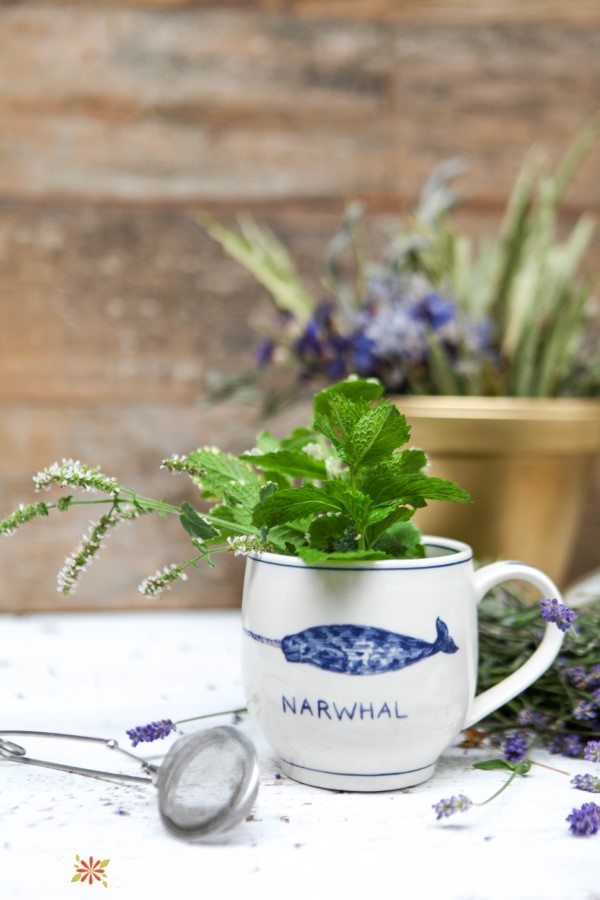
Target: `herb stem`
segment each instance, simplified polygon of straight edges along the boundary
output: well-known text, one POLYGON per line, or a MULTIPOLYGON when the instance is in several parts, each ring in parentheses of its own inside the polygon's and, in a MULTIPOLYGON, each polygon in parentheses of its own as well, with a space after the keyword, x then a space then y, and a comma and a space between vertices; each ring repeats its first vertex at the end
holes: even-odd
POLYGON ((174 724, 178 725, 191 722, 214 717, 229 715, 241 714, 247 712, 247 708, 245 707, 209 713, 181 720, 177 720, 174 724))
POLYGON ((534 765, 568 776, 570 775, 570 773, 552 766, 545 764, 535 760, 529 760, 534 765))
POLYGON ((510 776, 497 791, 484 801, 473 805, 479 806, 483 806, 491 802, 503 792, 512 782, 518 774, 522 774, 517 766, 512 772, 510 776))

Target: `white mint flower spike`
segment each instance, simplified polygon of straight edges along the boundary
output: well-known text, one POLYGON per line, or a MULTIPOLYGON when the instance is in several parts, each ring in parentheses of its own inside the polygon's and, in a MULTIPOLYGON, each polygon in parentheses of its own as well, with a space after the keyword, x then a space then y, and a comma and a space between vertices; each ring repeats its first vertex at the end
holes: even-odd
POLYGON ((126 509, 114 508, 108 513, 102 516, 98 522, 91 522, 87 532, 71 555, 66 557, 65 564, 58 574, 57 579, 57 590, 67 597, 75 591, 78 579, 81 573, 85 571, 90 563, 100 550, 104 548, 103 538, 110 536, 110 529, 125 521, 131 521, 152 511, 150 510, 131 507, 126 509))
POLYGON ((172 564, 171 566, 167 566, 142 581, 138 588, 139 592, 146 596, 159 596, 163 591, 171 589, 173 583, 178 580, 185 581, 188 577, 184 570, 187 564, 181 565, 172 564))
POLYGON ((78 460, 68 459, 63 459, 61 463, 54 463, 49 467, 37 473, 33 478, 36 492, 49 489, 53 484, 62 487, 70 486, 79 487, 88 492, 99 491, 112 495, 116 495, 120 492, 121 487, 114 478, 104 475, 99 467, 89 467, 78 460))
POLYGON ((247 535, 239 535, 234 537, 227 537, 227 542, 229 549, 233 551, 235 556, 245 556, 252 551, 257 552, 264 550, 264 544, 257 536, 247 535))

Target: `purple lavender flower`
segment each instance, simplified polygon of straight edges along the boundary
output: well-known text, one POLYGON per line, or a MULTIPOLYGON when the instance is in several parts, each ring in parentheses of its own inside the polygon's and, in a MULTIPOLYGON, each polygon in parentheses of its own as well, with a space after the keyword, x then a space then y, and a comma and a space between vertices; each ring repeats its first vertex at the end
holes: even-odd
POLYGON ((580 809, 574 808, 571 813, 565 820, 570 823, 570 832, 577 836, 589 836, 597 833, 600 828, 600 806, 592 802, 583 804, 580 809))
POLYGON ((591 720, 595 719, 598 711, 598 708, 594 702, 583 699, 579 699, 574 703, 572 712, 575 719, 582 721, 591 720))
POLYGON ((551 753, 558 753, 568 757, 576 758, 581 756, 583 749, 583 740, 577 735, 570 734, 568 735, 558 735, 550 739, 548 743, 548 748, 551 753))
POLYGON ((600 762, 600 741, 592 740, 587 743, 585 747, 584 753, 584 757, 587 761, 596 762, 600 762))
POLYGON ((548 622, 556 624, 561 632, 566 632, 571 626, 577 615, 574 611, 554 598, 555 599, 542 599, 540 602, 540 609, 542 617, 548 622))
POLYGON ((575 666, 565 667, 561 667, 561 674, 565 676, 574 686, 579 687, 583 684, 587 674, 585 668, 579 664, 575 666))
POLYGON ((459 811, 463 812, 468 810, 473 804, 469 798, 462 794, 443 799, 437 803, 432 805, 432 807, 436 813, 436 819, 439 820, 445 817, 448 817, 459 811))
POLYGON ((419 318, 426 322, 429 327, 434 330, 438 330, 453 320, 456 315, 456 307, 454 303, 448 299, 435 292, 430 292, 424 296, 420 303, 415 310, 415 315, 419 318))
POLYGON ((549 723, 549 716, 536 710, 532 707, 526 707, 517 714, 516 720, 519 725, 543 728, 549 723))
POLYGON ((151 742, 160 739, 164 739, 167 735, 176 730, 176 726, 169 718, 155 722, 142 726, 137 726, 127 731, 126 733, 130 739, 133 747, 136 747, 139 743, 146 742, 151 742))
POLYGON ((504 741, 502 748, 506 761, 518 763, 522 761, 525 756, 527 750, 528 744, 526 737, 520 733, 510 736, 504 741))
POLYGON ((570 783, 577 789, 593 793, 600 793, 600 778, 594 776, 589 774, 581 775, 577 774, 572 778, 570 783))
POLYGON ((257 365, 261 368, 263 368, 272 362, 275 350, 275 344, 273 340, 268 338, 261 341, 256 352, 256 359, 257 365))

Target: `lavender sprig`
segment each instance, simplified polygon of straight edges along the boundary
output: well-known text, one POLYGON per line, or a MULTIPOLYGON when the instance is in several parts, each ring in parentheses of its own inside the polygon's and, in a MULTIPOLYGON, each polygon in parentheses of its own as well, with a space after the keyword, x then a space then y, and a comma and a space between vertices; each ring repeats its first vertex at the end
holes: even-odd
POLYGON ((126 731, 127 736, 130 738, 132 746, 135 747, 142 742, 152 742, 159 739, 163 739, 172 732, 176 730, 176 724, 170 719, 163 719, 163 720, 152 722, 142 726, 136 726, 126 731))
POLYGON ((459 811, 464 812, 474 806, 483 806, 489 803, 501 794, 512 782, 519 775, 525 776, 530 770, 532 762, 528 757, 528 753, 536 742, 538 738, 534 738, 528 746, 523 735, 519 734, 508 739, 504 745, 505 758, 488 760, 474 765, 474 768, 490 770, 499 769, 511 770, 511 775, 497 791, 484 801, 477 803, 462 794, 444 799, 433 805, 437 820, 450 816, 459 811), (518 761, 510 758, 516 756, 520 757, 518 761))
POLYGON ((528 742, 524 734, 518 732, 516 735, 510 736, 506 739, 503 745, 503 751, 505 759, 511 762, 518 763, 522 762, 527 752, 528 746, 528 742))
POLYGON ((590 836, 596 834, 600 829, 600 806, 595 803, 584 803, 579 809, 574 808, 571 813, 565 820, 570 823, 569 831, 576 836, 590 836))
POLYGON ((432 806, 436 814, 436 819, 439 820, 450 816, 457 812, 465 812, 474 805, 473 801, 464 794, 456 795, 441 800, 432 806))
POLYGON ((600 793, 600 778, 594 776, 589 774, 582 775, 578 774, 572 778, 570 783, 577 789, 593 793, 600 793))
POLYGON ((600 741, 592 740, 587 743, 584 750, 584 758, 588 761, 596 762, 600 762, 600 741))
POLYGON ((130 738, 133 747, 142 742, 152 742, 159 739, 163 739, 171 733, 177 730, 177 726, 186 723, 203 719, 231 715, 236 716, 247 711, 246 707, 223 711, 219 711, 181 720, 174 721, 170 719, 164 719, 146 724, 141 726, 136 726, 126 731, 127 736, 130 738))
POLYGON ((565 605, 560 603, 555 599, 542 599, 540 602, 540 611, 542 616, 547 622, 556 624, 559 630, 566 633, 577 616, 577 613, 565 605))
POLYGON ((573 704, 573 717, 580 721, 592 721, 598 716, 599 708, 595 702, 590 700, 580 699, 573 704))

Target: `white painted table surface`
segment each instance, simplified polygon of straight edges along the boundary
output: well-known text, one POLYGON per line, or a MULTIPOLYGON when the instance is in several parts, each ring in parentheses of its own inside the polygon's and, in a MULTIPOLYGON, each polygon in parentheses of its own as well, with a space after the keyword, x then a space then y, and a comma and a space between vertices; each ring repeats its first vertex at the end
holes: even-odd
MULTIPOLYGON (((462 792, 479 802, 491 794, 506 777, 505 773, 473 771, 472 762, 497 754, 488 750, 465 751, 456 747, 445 754, 432 781, 407 791, 365 794, 338 793, 303 786, 279 775, 276 757, 245 716, 242 726, 255 742, 260 758, 261 784, 251 819, 212 842, 189 844, 170 836, 160 823, 154 787, 121 785, 1 760, 0 765, 0 895, 7 900, 88 896, 89 885, 71 881, 76 856, 109 859, 107 889, 128 899, 166 897, 325 898, 397 898, 438 896, 450 900, 591 900, 600 898, 600 835, 584 838, 570 836, 565 818, 573 808, 596 797, 573 789, 565 776, 536 766, 491 804, 437 823, 431 807, 438 799, 462 792)), ((0 686, 1 728, 46 730, 112 737, 128 748, 125 729, 165 717, 176 719, 244 705, 239 672, 239 613, 235 611, 0 615, 0 686)), ((120 756, 102 747, 46 741, 42 748, 55 760, 110 769, 120 756)), ((595 765, 538 752, 535 758, 571 772, 594 772, 595 765)), ((173 735, 160 743, 138 746, 136 751, 158 762, 174 739, 173 735)), ((41 756, 41 743, 22 740, 31 756, 41 756)), ((120 771, 138 772, 125 761, 120 771)), ((96 881, 96 896, 105 889, 96 881)), ((183 725, 187 732, 201 725, 183 725)))

